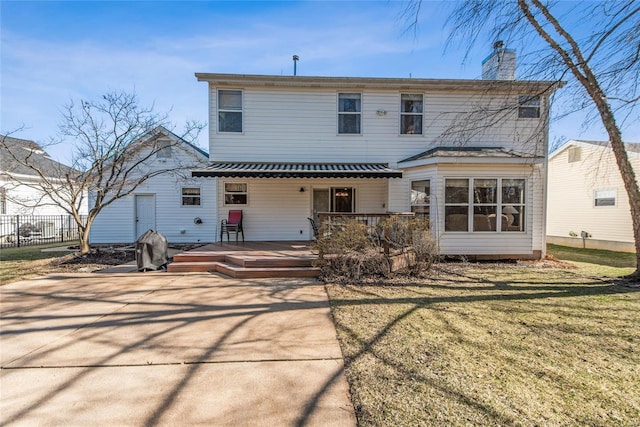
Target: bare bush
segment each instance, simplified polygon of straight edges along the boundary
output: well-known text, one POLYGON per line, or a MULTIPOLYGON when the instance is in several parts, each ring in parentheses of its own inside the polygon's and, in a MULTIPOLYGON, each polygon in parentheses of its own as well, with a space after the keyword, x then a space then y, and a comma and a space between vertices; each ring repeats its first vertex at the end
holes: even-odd
POLYGON ((409 220, 392 216, 377 225, 376 234, 382 237, 392 250, 385 253, 375 239, 369 237, 367 227, 358 221, 346 221, 338 227, 333 223, 330 231, 321 229, 320 237, 317 242, 315 248, 321 255, 316 264, 321 268, 321 275, 325 280, 339 283, 356 282, 364 278, 389 277, 393 269, 400 269, 411 275, 418 275, 429 269, 437 258, 437 247, 429 231, 428 221, 416 219, 409 220))

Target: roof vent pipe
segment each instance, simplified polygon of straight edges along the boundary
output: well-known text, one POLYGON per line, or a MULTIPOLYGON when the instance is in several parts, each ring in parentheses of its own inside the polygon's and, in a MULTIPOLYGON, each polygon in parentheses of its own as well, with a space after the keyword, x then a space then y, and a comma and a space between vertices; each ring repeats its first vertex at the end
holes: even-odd
POLYGON ((299 60, 299 56, 297 55, 293 55, 294 68, 293 69, 293 75, 296 76, 297 74, 297 61, 299 60))

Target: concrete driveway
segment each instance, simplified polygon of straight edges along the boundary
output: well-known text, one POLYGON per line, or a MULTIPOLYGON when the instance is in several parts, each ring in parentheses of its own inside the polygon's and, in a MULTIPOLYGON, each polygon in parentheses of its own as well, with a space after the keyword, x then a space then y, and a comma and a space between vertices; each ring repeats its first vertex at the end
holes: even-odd
POLYGON ((241 281, 221 278, 210 274, 155 273, 55 275, 0 286, 0 363, 0 425, 128 425, 287 426, 291 425, 354 426, 355 420, 343 371, 343 362, 323 285, 311 280, 258 279, 241 281))

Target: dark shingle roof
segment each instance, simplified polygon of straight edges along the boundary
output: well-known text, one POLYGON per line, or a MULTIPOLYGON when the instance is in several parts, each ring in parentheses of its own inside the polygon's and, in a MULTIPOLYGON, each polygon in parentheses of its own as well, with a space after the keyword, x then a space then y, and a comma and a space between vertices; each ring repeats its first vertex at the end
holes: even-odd
POLYGON ((408 162, 418 160, 422 160, 435 157, 490 157, 494 158, 498 157, 507 158, 536 158, 538 157, 528 154, 519 152, 501 147, 463 147, 457 146, 453 147, 449 146, 443 147, 436 147, 416 155, 400 161, 399 163, 408 162))
POLYGON ((15 159, 14 157, 22 161, 26 161, 41 171, 45 176, 56 177, 60 175, 60 171, 68 172, 72 172, 73 169, 52 159, 42 148, 42 147, 33 141, 4 136, 0 136, 0 173, 7 173, 31 176, 37 176, 36 172, 15 159))

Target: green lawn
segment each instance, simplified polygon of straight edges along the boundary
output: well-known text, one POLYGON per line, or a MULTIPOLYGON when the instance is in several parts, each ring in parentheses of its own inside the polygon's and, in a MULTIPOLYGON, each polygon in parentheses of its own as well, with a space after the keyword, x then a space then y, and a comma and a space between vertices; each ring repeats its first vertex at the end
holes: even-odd
POLYGON ((635 267, 636 257, 634 253, 617 252, 605 250, 589 249, 576 248, 549 244, 548 243, 547 248, 548 253, 562 260, 608 266, 613 267, 630 268, 635 267))
MULTIPOLYGON (((633 267, 616 267, 582 263, 560 268, 544 264, 445 264, 438 264, 430 278, 382 286, 349 286, 327 285, 333 315, 345 360, 346 373, 360 426, 391 426, 545 425, 584 426, 638 425, 640 415, 640 290, 614 284, 606 275, 617 276, 632 273, 633 267)), ((552 248, 552 253, 560 258, 566 255, 558 248, 552 248)))

